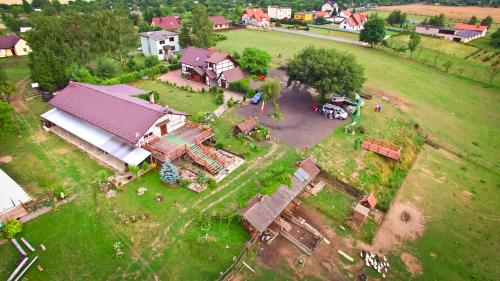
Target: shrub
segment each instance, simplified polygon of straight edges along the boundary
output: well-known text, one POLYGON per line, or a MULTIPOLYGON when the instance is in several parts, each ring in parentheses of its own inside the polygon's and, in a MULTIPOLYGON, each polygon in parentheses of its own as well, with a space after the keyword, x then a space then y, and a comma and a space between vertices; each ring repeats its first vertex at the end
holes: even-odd
POLYGON ((227 102, 228 107, 230 108, 236 105, 236 103, 233 99, 232 96, 227 102))
POLYGON ((216 34, 218 33, 214 34, 214 38, 215 42, 227 40, 227 36, 226 36, 222 34, 216 34))
POLYGON ((197 176, 197 177, 196 181, 201 184, 208 184, 210 178, 205 174, 203 173, 199 173, 197 176))
POLYGON ((175 70, 181 69, 181 65, 178 61, 177 63, 173 63, 168 66, 168 70, 172 71, 175 70))
POLYGON ((149 56, 145 58, 145 66, 149 68, 150 68, 159 64, 160 62, 157 56, 149 56))
POLYGON ((230 83, 229 88, 229 90, 236 92, 242 93, 244 94, 248 92, 250 90, 254 90, 250 87, 249 82, 249 80, 247 79, 241 79, 243 80, 236 81, 232 83, 230 83))
POLYGON ((128 167, 130 171, 131 172, 135 174, 137 174, 139 172, 140 168, 138 166, 134 165, 129 165, 129 167, 128 167))
POLYGON ((216 188, 217 184, 215 180, 214 179, 209 177, 208 180, 208 187, 211 188, 216 188))
POLYGON ((105 79, 113 77, 117 75, 121 68, 118 62, 112 59, 108 58, 101 58, 97 63, 97 65, 95 71, 96 76, 100 77, 105 79))
POLYGON ((183 188, 187 188, 191 183, 192 182, 188 179, 181 179, 179 182, 179 186, 183 188))
POLYGON ((15 237, 15 235, 22 232, 22 225, 20 221, 16 220, 9 220, 4 226, 3 228, 7 238, 11 239, 15 237))
POLYGON ((99 181, 103 181, 107 179, 109 176, 109 174, 107 170, 100 170, 97 172, 97 176, 99 180, 99 181))
POLYGON ((179 62, 179 58, 176 56, 169 56, 167 60, 168 60, 169 64, 178 64, 179 62))
POLYGON ((256 140, 257 141, 262 141, 266 140, 268 135, 269 135, 269 129, 266 127, 259 125, 257 125, 255 129, 251 134, 252 138, 256 140))
POLYGON ((224 93, 222 92, 220 92, 216 94, 216 102, 218 105, 222 105, 224 102, 224 93))
POLYGON ((176 166, 171 163, 170 161, 166 161, 163 165, 159 172, 160 176, 160 179, 164 182, 170 184, 174 184, 179 181, 179 172, 176 166))
POLYGON ((146 170, 150 168, 150 164, 148 162, 144 162, 141 164, 141 168, 144 170, 146 170))

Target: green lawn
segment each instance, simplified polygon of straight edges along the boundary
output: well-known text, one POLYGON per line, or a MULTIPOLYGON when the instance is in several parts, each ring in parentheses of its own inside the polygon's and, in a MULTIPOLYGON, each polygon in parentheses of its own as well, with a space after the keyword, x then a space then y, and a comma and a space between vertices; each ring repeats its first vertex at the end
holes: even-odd
POLYGON ((185 112, 194 116, 197 112, 210 112, 216 109, 218 106, 215 101, 215 97, 207 93, 190 92, 168 84, 155 80, 140 80, 131 84, 131 85, 142 89, 157 91, 160 95, 159 103, 165 104, 174 109, 185 112))
MULTIPOLYGON (((500 199, 498 185, 500 178, 498 151, 500 144, 497 137, 500 133, 498 111, 500 103, 498 77, 491 86, 475 82, 402 57, 395 56, 385 51, 362 48, 330 41, 282 33, 241 30, 227 33, 228 40, 218 43, 218 48, 228 51, 241 51, 245 47, 252 46, 264 49, 273 55, 272 65, 277 66, 306 46, 328 47, 353 54, 363 66, 368 80, 366 84, 372 94, 398 96, 405 105, 405 110, 433 140, 442 145, 443 154, 429 148, 424 151, 419 162, 426 168, 416 168, 410 172, 405 185, 410 187, 404 190, 405 198, 423 209, 427 221, 425 234, 416 241, 407 243, 395 251, 395 256, 402 250, 408 251, 417 257, 423 266, 423 274, 413 279, 424 280, 492 280, 500 274, 494 264, 499 258, 498 250, 499 223, 496 208, 500 199), (465 204, 462 198, 463 189, 473 194, 465 204), (437 254, 436 258, 431 257, 430 252, 437 254), (278 54, 282 54, 284 58, 278 60, 278 54), (428 176, 430 171, 434 176, 428 176)), ((411 279, 400 263, 393 262, 400 265, 394 272, 394 280, 406 280, 411 279)), ((368 122, 366 109, 362 118, 362 124, 368 122)), ((373 123, 374 129, 381 126, 373 123)))
POLYGON ((0 58, 0 67, 2 67, 6 73, 8 77, 8 79, 14 83, 20 80, 29 76, 30 75, 30 71, 28 66, 29 60, 28 56, 23 56, 19 57, 0 58))

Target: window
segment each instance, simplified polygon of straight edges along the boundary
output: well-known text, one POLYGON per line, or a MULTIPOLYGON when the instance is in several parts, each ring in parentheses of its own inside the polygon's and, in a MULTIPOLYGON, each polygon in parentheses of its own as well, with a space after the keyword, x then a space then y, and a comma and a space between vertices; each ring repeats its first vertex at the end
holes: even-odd
POLYGON ((175 46, 171 46, 170 48, 173 52, 174 51, 176 50, 175 46))
POLYGON ((174 37, 170 37, 169 40, 171 42, 175 41, 175 38, 174 37))
POLYGON ((22 51, 27 52, 27 49, 25 48, 22 49, 24 50, 22 51))
POLYGON ((163 50, 159 50, 158 52, 159 54, 163 54, 163 50))
POLYGON ((164 42, 166 41, 163 40, 159 41, 160 46, 161 45, 164 45, 166 43, 164 42))

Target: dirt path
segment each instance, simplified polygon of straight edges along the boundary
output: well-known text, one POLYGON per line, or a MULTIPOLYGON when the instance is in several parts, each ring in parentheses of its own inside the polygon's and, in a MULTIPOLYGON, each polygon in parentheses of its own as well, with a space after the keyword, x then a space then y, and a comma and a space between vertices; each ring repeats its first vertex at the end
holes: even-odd
POLYGON ((29 110, 28 109, 24 95, 24 91, 27 86, 28 82, 28 78, 24 78, 26 79, 19 80, 15 85, 15 92, 12 93, 10 98, 10 102, 15 111, 19 114, 21 114, 29 110))

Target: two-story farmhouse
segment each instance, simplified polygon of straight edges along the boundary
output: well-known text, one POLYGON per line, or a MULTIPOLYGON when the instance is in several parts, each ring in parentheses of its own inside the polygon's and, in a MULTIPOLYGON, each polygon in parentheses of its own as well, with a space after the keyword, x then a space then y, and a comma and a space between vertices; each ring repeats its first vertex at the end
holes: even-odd
POLYGON ((187 153, 194 161, 214 174, 223 169, 224 165, 207 147, 201 144, 213 136, 211 130, 196 124, 189 123, 186 119, 187 114, 137 97, 139 95, 149 95, 149 92, 126 85, 119 85, 103 86, 71 82, 68 86, 54 96, 49 102, 54 108, 41 115, 42 121, 45 128, 78 147, 93 157, 118 170, 125 171, 131 165, 137 166, 145 161, 161 163, 169 160, 173 160, 187 153))
POLYGON ((246 8, 243 14, 242 15, 241 20, 244 24, 259 27, 266 28, 269 26, 270 22, 270 17, 260 8, 246 8))
POLYGON ((347 11, 342 11, 340 16, 345 18, 340 22, 340 28, 345 30, 356 31, 362 30, 364 27, 364 25, 368 19, 367 15, 362 13, 359 13, 353 14, 346 10, 347 11))
POLYGON ((238 64, 229 54, 210 50, 193 47, 189 47, 184 50, 181 60, 183 74, 188 75, 188 78, 195 81, 204 83, 209 86, 216 84, 220 87, 228 88, 230 83, 240 80, 245 78, 245 74, 238 66, 238 64))
POLYGON ((267 11, 267 13, 271 19, 276 19, 280 20, 285 19, 291 19, 292 17, 292 9, 289 7, 284 7, 269 5, 267 11))
POLYGON ((141 45, 141 50, 145 56, 149 56, 156 55, 159 60, 163 60, 167 58, 172 55, 175 55, 180 49, 178 35, 178 33, 163 30, 153 31, 140 33, 141 45))

